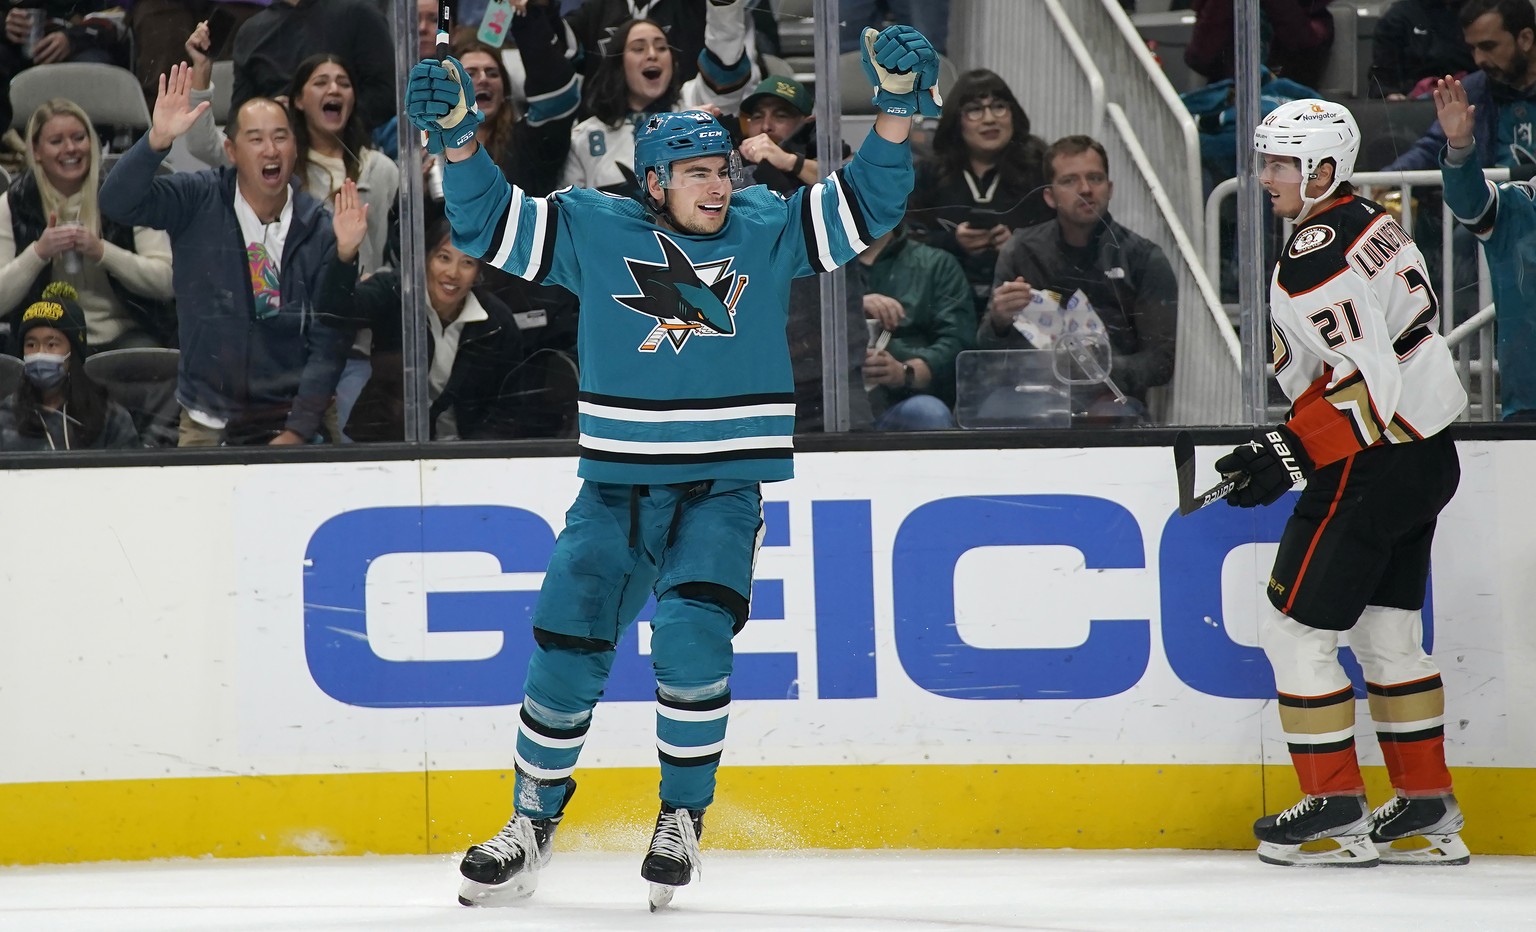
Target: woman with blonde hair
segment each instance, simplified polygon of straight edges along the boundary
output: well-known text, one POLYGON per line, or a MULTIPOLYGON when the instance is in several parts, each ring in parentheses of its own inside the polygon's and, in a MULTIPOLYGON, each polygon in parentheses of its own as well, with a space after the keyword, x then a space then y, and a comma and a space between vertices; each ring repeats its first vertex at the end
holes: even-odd
POLYGON ((101 147, 86 112, 72 101, 56 97, 41 104, 29 119, 25 135, 27 168, 0 198, 0 315, 15 331, 16 319, 50 281, 65 281, 74 287, 85 318, 89 345, 93 352, 136 346, 174 346, 176 329, 173 304, 172 255, 169 237, 160 230, 119 225, 101 216, 97 198, 101 177, 101 147))

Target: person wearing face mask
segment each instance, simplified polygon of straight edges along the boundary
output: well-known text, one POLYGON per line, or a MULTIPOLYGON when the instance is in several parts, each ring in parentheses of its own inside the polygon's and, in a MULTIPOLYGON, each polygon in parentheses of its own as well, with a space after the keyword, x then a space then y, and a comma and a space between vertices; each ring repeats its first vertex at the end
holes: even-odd
POLYGON ((144 447, 127 410, 109 399, 107 391, 88 376, 84 368, 87 332, 85 315, 68 284, 54 283, 44 289, 41 299, 27 306, 12 337, 14 351, 24 360, 24 377, 12 394, 0 401, 0 450, 9 452, 140 448, 144 447))
POLYGON ((65 280, 75 288, 85 315, 92 351, 149 346, 175 346, 176 336, 170 241, 163 232, 142 226, 125 226, 102 216, 98 203, 101 167, 97 137, 84 111, 72 101, 56 98, 40 104, 27 123, 27 171, 18 176, 0 200, 0 314, 14 326, 28 296, 36 296, 49 281, 65 280))
POLYGON ((288 110, 265 97, 249 100, 232 115, 225 144, 234 167, 159 176, 155 173, 176 139, 187 131, 209 104, 189 105, 190 68, 178 64, 162 79, 150 130, 123 156, 101 190, 101 205, 106 216, 167 230, 178 258, 175 276, 181 351, 177 398, 182 407, 179 445, 298 444, 321 440, 321 423, 332 403, 346 355, 346 334, 327 323, 314 307, 325 269, 335 250, 335 239, 322 203, 290 185, 297 154, 288 110))

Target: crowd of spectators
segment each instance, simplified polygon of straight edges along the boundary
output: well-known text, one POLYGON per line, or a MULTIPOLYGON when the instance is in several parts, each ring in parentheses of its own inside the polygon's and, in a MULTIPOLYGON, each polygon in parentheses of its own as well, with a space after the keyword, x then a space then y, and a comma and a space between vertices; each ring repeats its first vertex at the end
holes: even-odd
MULTIPOLYGON (((427 435, 439 441, 573 436, 579 307, 566 290, 525 281, 457 250, 446 236, 438 158, 421 152, 424 294, 407 304, 400 265, 397 86, 388 3, 371 0, 142 0, 12 4, 0 56, 9 73, 68 60, 105 62, 137 77, 153 116, 140 138, 106 146, 83 101, 54 98, 24 117, 13 180, 0 198, 0 327, 26 374, 0 405, 0 450, 399 441, 408 436, 407 374, 426 370, 427 435), (177 354, 170 431, 150 431, 144 411, 123 418, 112 384, 91 378, 87 360, 106 353, 177 354), (406 359, 405 327, 423 328, 423 359, 406 359), (230 88, 216 87, 214 62, 230 61, 230 88)), ((975 348, 1040 349, 1010 323, 1019 287, 1063 302, 1079 291, 1103 321, 1137 403, 1124 422, 1149 423, 1144 393, 1172 376, 1170 276, 1160 251, 1110 218, 1106 155, 1093 148, 1102 191, 1055 185, 1047 141, 1032 134, 1024 101, 995 72, 962 73, 920 159, 908 220, 872 245, 847 271, 847 381, 854 429, 955 428, 958 356, 975 348), (1010 260, 1037 242, 1070 259, 1063 266, 1010 260), (1138 297, 1144 267, 1157 295, 1138 297)), ((451 47, 475 85, 480 141, 509 180, 534 196, 571 184, 632 196, 634 125, 658 111, 696 107, 714 110, 734 135, 751 183, 787 194, 820 178, 828 153, 817 152, 812 90, 794 75, 769 69, 776 35, 764 0, 512 0, 461 4, 451 47)), ((822 312, 817 278, 793 283, 789 329, 801 430, 822 429, 822 312)), ((946 5, 887 2, 850 12, 848 28, 907 15, 943 19, 946 5)), ((417 2, 418 53, 436 54, 435 1, 417 2)))

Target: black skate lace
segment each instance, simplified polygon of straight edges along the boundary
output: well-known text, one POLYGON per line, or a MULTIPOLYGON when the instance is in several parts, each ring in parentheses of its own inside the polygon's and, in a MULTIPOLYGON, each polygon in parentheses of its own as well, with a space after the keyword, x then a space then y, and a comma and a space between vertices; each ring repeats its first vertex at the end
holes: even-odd
POLYGON ((694 872, 702 874, 699 844, 692 817, 687 809, 678 809, 671 813, 662 815, 650 848, 650 853, 663 855, 688 863, 694 872))
POLYGON ((537 866, 537 841, 531 821, 526 816, 514 815, 498 834, 477 847, 490 853, 500 861, 507 864, 521 855, 525 855, 530 868, 537 866))

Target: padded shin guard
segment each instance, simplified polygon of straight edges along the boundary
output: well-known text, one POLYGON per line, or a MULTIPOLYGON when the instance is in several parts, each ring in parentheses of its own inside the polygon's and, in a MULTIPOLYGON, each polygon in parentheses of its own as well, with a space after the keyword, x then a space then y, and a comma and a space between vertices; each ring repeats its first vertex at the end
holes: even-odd
POLYGON ((1358 765, 1354 739, 1355 706, 1352 687, 1337 657, 1337 633, 1304 626, 1262 602, 1264 614, 1259 638, 1272 667, 1277 688, 1281 723, 1302 791, 1312 797, 1363 793, 1364 783, 1358 765))

